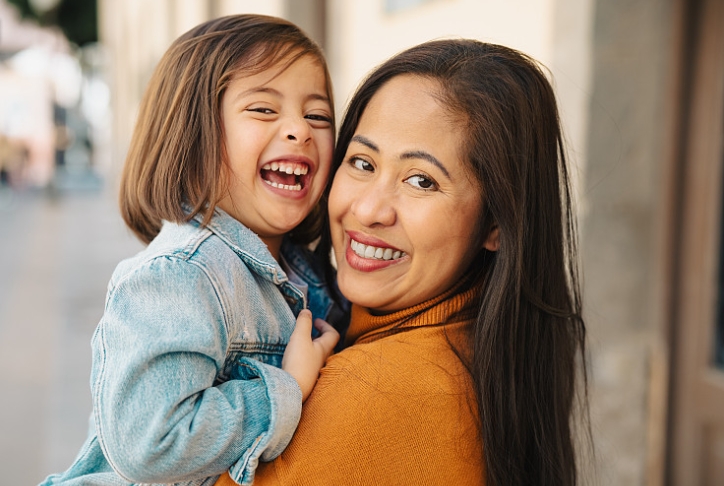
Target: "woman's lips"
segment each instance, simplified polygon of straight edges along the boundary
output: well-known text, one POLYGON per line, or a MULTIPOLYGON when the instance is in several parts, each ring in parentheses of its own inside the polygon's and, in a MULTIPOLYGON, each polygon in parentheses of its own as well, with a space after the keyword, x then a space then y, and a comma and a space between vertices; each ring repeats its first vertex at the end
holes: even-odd
POLYGON ((345 255, 347 263, 354 269, 362 271, 372 271, 382 269, 398 263, 407 257, 406 253, 398 249, 386 245, 383 241, 360 234, 349 234, 349 243, 346 249, 345 255))

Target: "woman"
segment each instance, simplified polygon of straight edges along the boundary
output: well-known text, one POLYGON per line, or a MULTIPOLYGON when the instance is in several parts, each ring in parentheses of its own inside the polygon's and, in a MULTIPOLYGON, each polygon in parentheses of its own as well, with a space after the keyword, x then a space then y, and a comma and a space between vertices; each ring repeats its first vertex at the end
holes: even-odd
POLYGON ((578 378, 577 365, 586 348, 577 271, 574 219, 569 194, 569 182, 553 90, 533 59, 508 48, 467 39, 428 42, 395 56, 374 71, 355 94, 342 125, 334 160, 336 173, 329 197, 330 235, 337 261, 339 290, 354 304, 344 351, 330 357, 303 409, 301 422, 288 448, 277 460, 260 466, 254 484, 403 484, 574 485, 577 481, 572 425, 578 378))

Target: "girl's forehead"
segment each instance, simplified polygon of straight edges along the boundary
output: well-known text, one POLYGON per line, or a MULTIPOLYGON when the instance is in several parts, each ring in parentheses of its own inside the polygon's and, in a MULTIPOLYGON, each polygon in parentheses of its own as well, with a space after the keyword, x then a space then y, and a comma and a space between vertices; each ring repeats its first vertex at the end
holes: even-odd
POLYGON ((232 79, 236 79, 246 77, 250 77, 267 72, 275 76, 277 76, 298 63, 303 60, 309 63, 322 72, 325 72, 324 63, 316 53, 312 52, 306 52, 302 53, 298 50, 290 50, 282 48, 281 51, 274 51, 268 48, 260 48, 259 52, 252 54, 241 59, 232 69, 232 79))
POLYGON ((278 99, 301 100, 305 104, 317 100, 332 105, 332 95, 326 72, 314 56, 304 55, 300 57, 288 57, 270 65, 268 69, 253 74, 242 69, 236 76, 230 78, 224 88, 223 97, 224 103, 236 104, 258 95, 271 96, 278 99))

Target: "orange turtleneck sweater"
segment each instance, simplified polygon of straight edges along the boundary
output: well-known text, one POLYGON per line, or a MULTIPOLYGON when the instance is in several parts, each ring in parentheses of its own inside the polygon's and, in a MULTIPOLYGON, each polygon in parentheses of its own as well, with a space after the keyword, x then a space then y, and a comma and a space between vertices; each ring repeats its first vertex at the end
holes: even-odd
MULTIPOLYGON (((282 485, 363 485, 378 484, 401 485, 433 484, 484 485, 484 468, 476 405, 470 376, 449 343, 464 353, 468 353, 466 328, 470 319, 460 315, 445 321, 460 311, 472 296, 473 290, 450 298, 444 295, 409 309, 382 316, 374 316, 361 307, 353 306, 351 321, 346 340, 351 346, 329 358, 312 393, 304 404, 299 426, 287 449, 273 462, 260 464, 253 486, 282 485)), ((217 481, 216 485, 235 485, 228 473, 217 481)))

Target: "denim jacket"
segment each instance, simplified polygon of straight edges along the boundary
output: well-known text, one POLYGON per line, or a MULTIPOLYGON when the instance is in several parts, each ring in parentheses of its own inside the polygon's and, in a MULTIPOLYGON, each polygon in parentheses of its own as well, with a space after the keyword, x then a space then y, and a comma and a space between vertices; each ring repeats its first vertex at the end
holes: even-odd
POLYGON ((299 311, 308 306, 315 317, 326 318, 333 305, 325 286, 315 273, 308 252, 285 241, 281 252, 292 270, 308 283, 308 304, 302 292, 289 282, 288 277, 257 235, 219 209, 205 229, 196 219, 187 224, 164 223, 162 230, 145 250, 118 265, 109 284, 104 314, 92 338, 91 384, 93 411, 89 435, 73 465, 64 473, 48 477, 43 484, 100 485, 165 482, 199 485, 210 484, 227 469, 238 483, 251 484, 259 460, 270 461, 281 453, 293 435, 301 413, 301 391, 292 376, 280 369, 282 357, 299 311))

